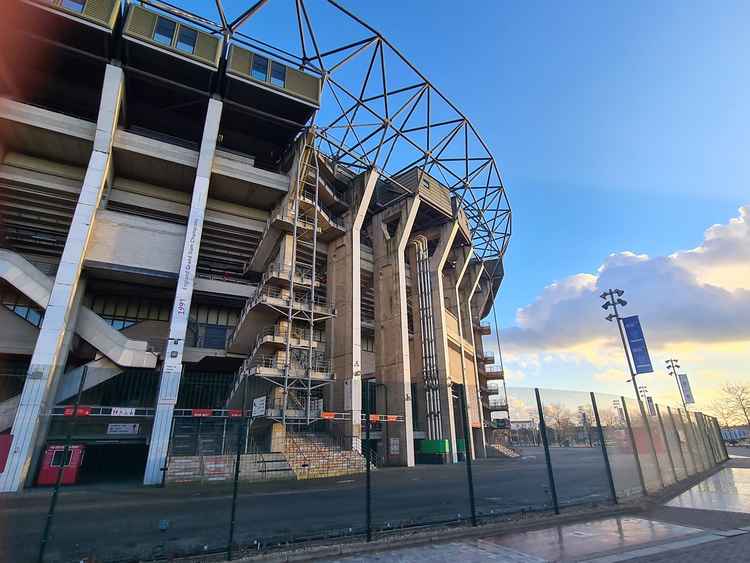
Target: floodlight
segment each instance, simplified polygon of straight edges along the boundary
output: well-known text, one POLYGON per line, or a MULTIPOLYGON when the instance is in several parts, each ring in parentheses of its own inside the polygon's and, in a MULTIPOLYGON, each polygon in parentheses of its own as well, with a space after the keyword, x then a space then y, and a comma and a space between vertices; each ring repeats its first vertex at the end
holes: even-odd
POLYGON ((606 310, 611 306, 611 303, 608 301, 602 305, 602 308, 606 310))
POLYGON ((603 292, 600 296, 602 299, 606 299, 608 298, 608 294, 607 292, 603 292))
POLYGON ((614 292, 618 297, 622 297, 623 294, 624 296, 624 291, 620 289, 615 289, 614 292))
POLYGON ((627 301, 622 299, 618 299, 617 302, 619 305, 623 306, 623 307, 627 305, 627 301))

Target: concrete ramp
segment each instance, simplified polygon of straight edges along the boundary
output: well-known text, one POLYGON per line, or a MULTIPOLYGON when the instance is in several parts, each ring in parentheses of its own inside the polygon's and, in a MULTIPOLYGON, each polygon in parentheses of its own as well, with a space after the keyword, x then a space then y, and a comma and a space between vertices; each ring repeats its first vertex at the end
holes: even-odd
POLYGON ((84 367, 87 368, 86 378, 84 382, 83 391, 90 389, 122 373, 124 370, 106 357, 102 357, 65 373, 59 383, 55 401, 56 405, 76 396, 84 370, 84 367))
MULTIPOLYGON (((144 341, 131 340, 113 328, 101 317, 89 309, 82 306, 79 311, 76 332, 91 345, 117 365, 125 367, 152 368, 156 366, 157 355, 148 351, 148 344, 144 341)), ((0 277, 12 285, 42 308, 47 308, 54 281, 47 276, 19 254, 6 250, 0 250, 0 277)))
MULTIPOLYGON (((83 391, 90 389, 125 371, 107 358, 102 357, 85 364, 88 369, 84 384, 83 391)), ((84 368, 81 366, 65 373, 58 387, 55 404, 58 404, 72 398, 77 394, 84 368)), ((0 433, 11 428, 20 402, 21 393, 0 403, 0 433)))
POLYGON ((4 401, 0 402, 0 432, 3 432, 11 427, 13 423, 18 406, 20 403, 20 399, 21 395, 20 394, 4 401))

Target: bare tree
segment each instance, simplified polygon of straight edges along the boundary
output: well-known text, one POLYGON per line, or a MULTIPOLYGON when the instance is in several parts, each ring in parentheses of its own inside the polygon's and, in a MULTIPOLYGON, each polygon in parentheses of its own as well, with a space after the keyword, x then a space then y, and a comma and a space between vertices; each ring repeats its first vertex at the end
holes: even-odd
POLYGON ((750 386, 737 383, 726 383, 722 388, 722 392, 724 396, 724 401, 731 410, 735 416, 745 421, 750 427, 750 386))
POLYGON ((562 438, 564 437, 566 430, 573 426, 571 419, 571 412, 561 404, 557 403, 546 405, 543 410, 545 422, 551 422, 553 426, 556 430, 558 446, 562 444, 562 438))
POLYGON ((742 419, 736 415, 738 414, 735 409, 727 400, 717 400, 710 403, 709 408, 710 412, 716 417, 721 427, 729 427, 738 423, 742 419))

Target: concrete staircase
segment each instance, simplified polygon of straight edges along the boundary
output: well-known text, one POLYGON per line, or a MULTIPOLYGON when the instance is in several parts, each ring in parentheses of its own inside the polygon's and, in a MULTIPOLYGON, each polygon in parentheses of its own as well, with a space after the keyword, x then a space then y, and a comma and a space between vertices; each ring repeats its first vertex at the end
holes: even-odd
POLYGON ((486 447, 487 457, 491 457, 516 458, 520 457, 520 454, 514 450, 502 444, 487 444, 486 447))
MULTIPOLYGON (((179 456, 169 458, 165 480, 167 484, 224 482, 233 480, 236 460, 236 454, 227 454, 223 455, 199 456, 179 456)), ((295 479, 295 474, 283 453, 254 453, 240 455, 240 463, 239 480, 252 482, 272 480, 295 479)))
POLYGON ((326 434, 318 433, 301 433, 288 431, 286 438, 286 449, 285 456, 297 479, 311 479, 335 477, 362 473, 366 471, 366 459, 363 454, 347 447, 344 442, 326 434))

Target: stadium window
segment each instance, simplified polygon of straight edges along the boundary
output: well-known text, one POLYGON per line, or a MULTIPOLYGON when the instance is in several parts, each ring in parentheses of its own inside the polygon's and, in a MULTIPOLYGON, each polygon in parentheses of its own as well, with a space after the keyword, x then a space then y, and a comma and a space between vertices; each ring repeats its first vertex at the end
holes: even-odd
POLYGON ((166 45, 171 45, 174 34, 175 33, 176 23, 163 17, 158 17, 157 23, 155 27, 153 39, 157 42, 166 45))
POLYGON ((271 69, 271 83, 276 86, 283 88, 285 87, 286 67, 283 65, 272 60, 271 69))
POLYGON ((176 47, 179 50, 192 54, 194 53, 197 39, 197 32, 194 30, 180 25, 176 47))
POLYGON ((85 5, 85 0, 63 0, 62 7, 68 10, 73 11, 79 13, 83 13, 85 5))
POLYGON ((251 73, 252 77, 258 80, 264 81, 268 81, 268 59, 264 57, 254 53, 251 73))

